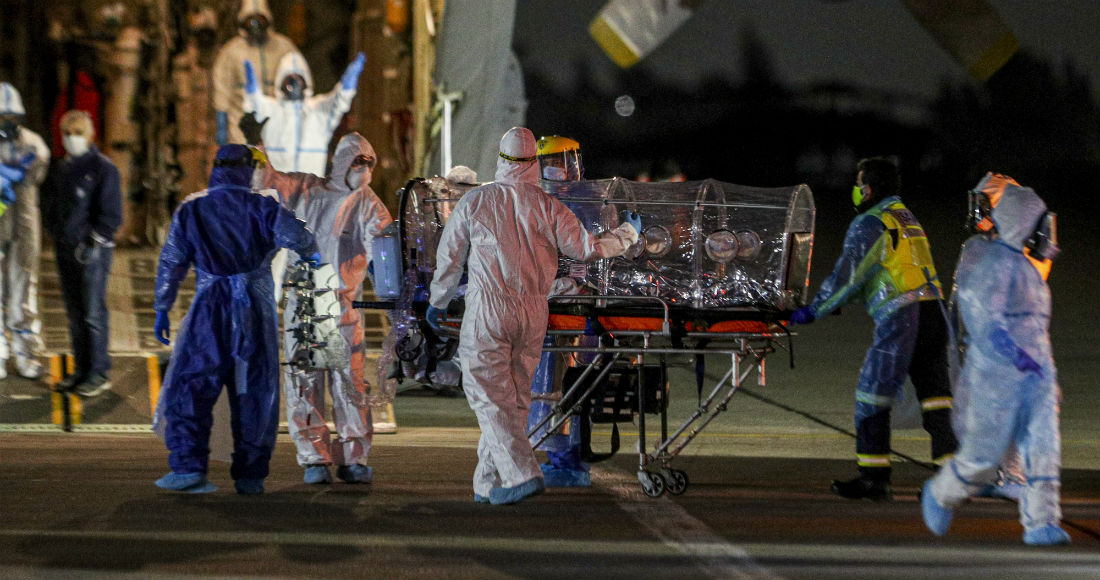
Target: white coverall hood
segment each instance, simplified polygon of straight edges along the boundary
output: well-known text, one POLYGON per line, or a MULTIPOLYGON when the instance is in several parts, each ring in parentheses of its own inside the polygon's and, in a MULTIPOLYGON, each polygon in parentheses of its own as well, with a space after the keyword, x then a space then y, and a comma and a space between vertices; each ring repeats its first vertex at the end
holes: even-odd
POLYGON ((0 84, 0 114, 6 114, 25 115, 26 113, 22 102, 20 93, 10 83, 4 82, 0 84))
POLYGON ((504 183, 529 183, 538 186, 538 179, 537 147, 533 134, 529 129, 522 127, 513 127, 501 138, 495 180, 504 183))
POLYGON ((242 0, 240 8, 237 15, 237 22, 241 22, 251 15, 256 14, 264 16, 269 23, 273 22, 273 15, 268 5, 267 0, 242 0))
POLYGON ((362 155, 372 159, 377 159, 376 153, 369 141, 356 131, 345 135, 340 139, 333 155, 330 187, 337 189, 358 189, 369 185, 372 180, 372 168, 356 168, 355 171, 362 173, 362 178, 357 184, 354 178, 349 179, 349 174, 352 170, 352 164, 355 158, 362 155))
POLYGON ((1007 245, 1021 251, 1046 211, 1047 207, 1040 197, 1030 188, 1013 185, 1008 185, 1001 200, 992 212, 992 218, 997 228, 999 239, 1007 245))
POLYGON ((314 95, 313 87, 314 85, 310 69, 303 56, 297 51, 286 53, 280 60, 274 77, 275 85, 275 96, 281 102, 286 101, 285 96, 280 89, 285 78, 294 74, 301 75, 305 80, 306 85, 303 92, 305 100, 314 95))

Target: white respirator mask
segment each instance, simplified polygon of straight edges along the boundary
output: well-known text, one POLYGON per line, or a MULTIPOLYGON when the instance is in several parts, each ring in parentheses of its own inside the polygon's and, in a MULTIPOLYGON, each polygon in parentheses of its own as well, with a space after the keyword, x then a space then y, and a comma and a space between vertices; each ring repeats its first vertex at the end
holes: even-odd
POLYGON ((66 135, 62 137, 62 144, 67 153, 72 157, 80 157, 89 151, 90 147, 89 139, 85 136, 79 135, 66 135))

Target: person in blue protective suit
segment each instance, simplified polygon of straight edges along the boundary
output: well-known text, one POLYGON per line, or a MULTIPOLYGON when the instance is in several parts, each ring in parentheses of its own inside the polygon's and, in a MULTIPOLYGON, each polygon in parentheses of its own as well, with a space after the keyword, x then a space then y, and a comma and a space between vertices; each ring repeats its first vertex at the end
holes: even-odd
POLYGON ((326 94, 314 95, 311 72, 303 57, 297 51, 285 55, 280 62, 275 76, 277 89, 276 96, 272 97, 262 94, 252 62, 245 61, 245 91, 244 108, 245 114, 255 112, 262 127, 261 132, 262 141, 272 167, 280 171, 310 173, 322 178, 325 174, 328 160, 329 143, 344 114, 349 110, 357 91, 358 79, 365 63, 365 54, 361 53, 349 64, 337 86, 326 94))
MULTIPOLYGON (((288 368, 284 383, 289 434, 297 449, 297 462, 305 469, 304 481, 311 484, 329 483, 333 481, 329 466, 336 465, 337 477, 348 483, 371 483, 373 470, 367 464, 373 433, 369 395, 370 386, 364 374, 365 350, 363 318, 351 302, 360 299, 372 254, 372 240, 393 220, 387 208, 369 186, 377 156, 371 144, 358 133, 349 133, 340 139, 333 157, 333 170, 327 179, 307 173, 283 173, 270 166, 264 175, 264 186, 276 189, 287 206, 314 232, 323 260, 332 263, 339 276, 338 296, 341 315, 338 326, 347 346, 350 365, 344 368, 295 371, 288 368), (331 393, 332 415, 337 437, 332 441, 324 413, 326 389, 331 393)), ((291 326, 296 302, 292 292, 284 311, 285 325, 291 326)), ((284 345, 285 359, 291 360, 295 346, 289 339, 284 345)))
MULTIPOLYGON (((1021 187, 1013 177, 989 171, 969 193, 969 208, 966 226, 975 234, 964 243, 959 256, 966 255, 968 246, 983 243, 995 238, 997 234, 990 213, 998 204, 1006 188, 1010 186, 1021 187)), ((959 313, 957 282, 948 305, 956 343, 952 362, 954 403, 953 408, 953 424, 956 435, 960 440, 964 439, 967 427, 965 419, 970 390, 960 378, 960 359, 964 358, 970 341, 969 332, 959 313)), ((998 468, 998 475, 994 482, 977 491, 975 495, 982 497, 998 497, 1017 501, 1026 487, 1026 476, 1023 469, 1022 460, 1014 444, 1010 444, 998 468)), ((1023 252, 1045 281, 1049 276, 1053 260, 1035 258, 1028 247, 1023 252)), ((957 280, 958 264, 955 279, 957 280)))
POLYGON ((871 158, 860 160, 852 200, 859 214, 850 224, 845 237, 842 254, 810 304, 792 313, 791 324, 807 324, 852 301, 862 301, 875 323, 874 338, 863 363, 855 398, 856 449, 859 475, 850 481, 835 480, 830 488, 840 496, 851 499, 892 500, 890 453, 890 412, 908 374, 912 380, 922 409, 922 426, 930 434, 933 461, 940 464, 956 451, 957 441, 951 427, 951 396, 947 359, 947 332, 940 286, 932 260, 928 238, 913 213, 901 202, 899 172, 893 159, 871 158))
POLYGON ((544 478, 526 435, 527 414, 531 399, 532 375, 538 363, 549 314, 547 300, 557 269, 558 251, 581 262, 623 254, 637 239, 641 221, 635 214, 602 239, 589 234, 571 211, 539 188, 535 138, 528 129, 516 126, 504 134, 500 144, 495 181, 467 192, 455 206, 440 238, 426 321, 437 330, 467 266, 468 282, 458 353, 463 371, 463 389, 482 429, 473 481, 474 500, 498 505, 514 503, 545 491, 544 478))
MULTIPOLYGON (((575 414, 560 430, 543 441, 539 448, 547 453, 547 462, 540 464, 546 487, 586 487, 591 485, 590 466, 582 460, 581 423, 590 419, 575 414)), ((555 135, 541 137, 537 143, 537 155, 539 164, 540 186, 552 196, 558 188, 583 179, 583 167, 580 144, 571 138, 555 135)), ((529 433, 551 413, 554 404, 562 396, 564 367, 574 361, 562 353, 544 352, 535 371, 532 387, 532 402, 528 420, 529 433)), ((556 278, 551 289, 551 295, 568 295, 582 293, 579 285, 570 277, 556 278)), ((598 337, 587 335, 578 339, 590 345, 598 345, 598 337)), ((544 429, 531 435, 532 443, 543 437, 544 429)), ((543 346, 554 346, 555 340, 548 334, 543 346)))
POLYGON ((206 479, 213 408, 224 384, 230 405, 233 446, 231 472, 238 494, 261 494, 278 427, 279 373, 277 309, 273 298, 270 257, 277 247, 287 248, 318 262, 320 258, 313 236, 302 222, 272 196, 255 193, 251 187, 254 169, 263 163, 262 153, 248 146, 234 144, 221 147, 216 155, 208 189, 189 196, 176 209, 159 262, 156 283, 156 336, 162 343, 169 344, 169 312, 175 301, 179 285, 192 264, 196 271, 196 293, 179 331, 159 399, 155 428, 163 429, 172 471, 155 483, 163 489, 191 492, 205 492, 217 489, 206 479))
POLYGON ((998 237, 970 240, 961 255, 956 279, 959 311, 970 336, 958 387, 968 392, 960 450, 923 487, 921 502, 925 524, 936 535, 946 535, 957 507, 996 479, 998 465, 1013 442, 1022 456, 1027 485, 1019 499, 1020 520, 1024 528, 1023 542, 1030 545, 1068 544, 1072 539, 1060 526, 1060 471, 1061 455, 1059 425, 1060 393, 1049 334, 1051 299, 1049 287, 1029 258, 1054 258, 1057 242, 1051 238, 1053 216, 1032 189, 1009 184, 991 215, 998 237), (1024 254, 1029 248, 1036 251, 1030 256, 1024 254))

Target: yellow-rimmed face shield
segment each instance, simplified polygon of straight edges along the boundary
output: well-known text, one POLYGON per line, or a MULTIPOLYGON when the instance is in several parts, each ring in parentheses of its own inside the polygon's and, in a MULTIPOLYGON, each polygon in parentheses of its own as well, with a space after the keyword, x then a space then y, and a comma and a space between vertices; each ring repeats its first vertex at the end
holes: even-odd
POLYGON ((537 144, 537 156, 540 168, 540 177, 550 181, 578 181, 583 179, 583 164, 579 143, 571 138, 554 135, 540 138, 537 144))
POLYGON ((265 152, 261 149, 257 147, 248 145, 252 155, 251 166, 256 170, 261 170, 266 168, 268 164, 268 159, 265 152))

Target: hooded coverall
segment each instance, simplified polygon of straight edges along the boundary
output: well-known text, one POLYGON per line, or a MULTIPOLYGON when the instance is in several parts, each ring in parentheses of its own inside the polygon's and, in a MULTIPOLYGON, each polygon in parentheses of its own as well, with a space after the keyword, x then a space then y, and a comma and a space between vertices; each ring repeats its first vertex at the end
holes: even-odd
MULTIPOLYGON (((314 233, 323 261, 332 263, 340 275, 339 299, 342 313, 339 328, 350 350, 351 368, 307 371, 287 371, 284 382, 289 432, 297 450, 297 460, 300 465, 366 465, 373 432, 368 394, 369 384, 364 375, 364 329, 359 310, 352 307, 352 302, 360 298, 371 256, 371 240, 393 221, 388 210, 370 187, 370 168, 352 168, 352 160, 361 155, 376 160, 375 150, 359 133, 350 133, 341 138, 333 157, 333 169, 329 178, 324 179, 308 173, 281 173, 270 169, 265 175, 265 186, 277 189, 285 203, 314 233), (338 435, 331 443, 324 412, 326 378, 332 399, 333 419, 338 435), (348 174, 354 171, 363 172, 362 180, 357 188, 350 188, 348 174)), ((284 325, 291 327, 296 299, 291 292, 284 313, 284 325)), ((284 351, 289 361, 295 346, 286 340, 284 351)))
MULTIPOLYGON (((9 344, 4 334, 5 329, 10 331, 20 374, 37 374, 41 372, 36 358, 42 354, 41 321, 39 314, 37 293, 40 246, 39 186, 45 178, 50 161, 50 151, 43 139, 36 133, 20 125, 17 130, 15 140, 0 140, 0 164, 21 168, 24 174, 20 181, 10 184, 16 195, 15 201, 0 218, 0 365, 10 357, 9 344)), ((0 114, 26 115, 19 92, 10 83, 0 83, 0 114)))
MULTIPOLYGON (((238 35, 226 42, 219 50, 212 69, 213 87, 213 107, 218 115, 225 115, 225 124, 220 129, 227 132, 227 143, 245 143, 245 137, 238 126, 242 115, 245 92, 244 62, 249 61, 256 66, 261 92, 272 96, 277 88, 275 81, 277 67, 285 55, 292 52, 298 53, 298 49, 289 38, 269 28, 266 34, 266 39, 260 46, 250 43, 244 31, 238 31, 238 35)), ((274 20, 265 0, 243 0, 238 15, 238 23, 254 13, 264 16, 270 24, 274 20)))
POLYGON ((548 320, 548 296, 557 271, 559 252, 579 261, 618 256, 637 240, 637 231, 624 223, 602 240, 590 235, 571 211, 539 188, 534 138, 525 128, 511 129, 502 140, 502 156, 498 160, 495 181, 465 193, 445 225, 438 247, 430 304, 445 311, 467 266, 468 282, 458 353, 463 371, 463 389, 482 430, 472 488, 476 495, 488 497, 491 489, 499 487, 511 488, 543 477, 525 430, 531 395, 532 376, 539 360, 548 320), (521 154, 505 150, 511 137, 522 138, 521 154))
POLYGON ((970 336, 957 390, 967 393, 968 401, 961 422, 964 428, 958 453, 941 468, 929 486, 934 499, 941 505, 952 509, 983 487, 994 482, 998 466, 1010 444, 1016 443, 1028 483, 1019 500, 1020 522, 1027 531, 1058 524, 1061 518, 1060 499, 1061 450, 1059 428, 1060 391, 1049 335, 1051 308, 1050 290, 1042 276, 1023 253, 1023 246, 1047 207, 1031 189, 1009 185, 992 215, 999 236, 995 239, 974 238, 967 242, 959 261, 956 294, 960 314, 970 336), (1038 370, 1021 371, 1014 362, 1020 351, 1037 364, 1038 370))
MULTIPOLYGON (((172 308, 181 281, 193 264, 196 271, 196 292, 188 312, 180 326, 160 396, 155 428, 163 427, 172 471, 179 474, 207 473, 212 410, 224 384, 228 392, 234 448, 230 475, 236 480, 266 478, 278 428, 278 324, 270 271, 270 256, 279 246, 309 257, 317 250, 311 232, 273 197, 255 193, 250 187, 253 171, 250 166, 213 167, 209 188, 187 197, 176 209, 159 261, 154 309, 165 312, 172 308)), ((228 145, 219 150, 218 158, 242 154, 236 148, 247 150, 244 145, 228 145)))
POLYGON ((272 166, 277 170, 285 172, 304 172, 324 177, 327 165, 329 143, 344 114, 349 110, 357 89, 344 89, 339 82, 335 88, 326 94, 314 96, 311 73, 303 57, 297 51, 282 56, 275 74, 275 86, 279 87, 288 76, 295 74, 301 75, 307 81, 303 100, 289 100, 277 89, 274 97, 263 94, 257 85, 256 91, 245 95, 244 112, 255 112, 259 122, 267 121, 262 131, 264 147, 272 166))
POLYGON ((940 307, 942 296, 924 231, 915 217, 895 195, 886 198, 854 219, 847 230, 842 254, 809 307, 817 319, 850 302, 861 300, 875 323, 874 341, 867 351, 856 392, 855 421, 857 436, 857 459, 861 475, 871 480, 890 481, 890 410, 908 374, 911 378, 921 404, 923 426, 932 438, 932 456, 938 463, 954 452, 957 444, 950 425, 951 394, 948 374, 946 322, 940 307))

